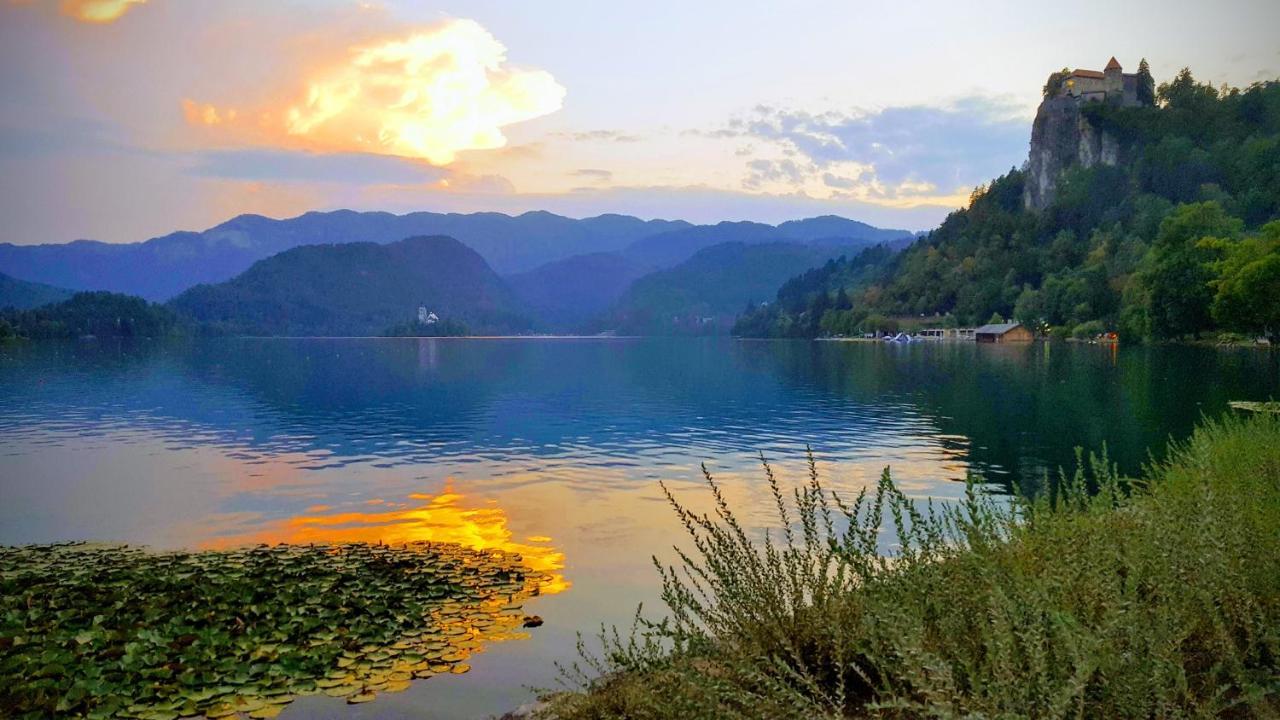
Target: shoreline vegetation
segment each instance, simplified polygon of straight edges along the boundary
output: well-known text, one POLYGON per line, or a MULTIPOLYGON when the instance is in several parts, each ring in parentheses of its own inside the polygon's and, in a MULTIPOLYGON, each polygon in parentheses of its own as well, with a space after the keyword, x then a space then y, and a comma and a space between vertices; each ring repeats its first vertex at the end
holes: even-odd
POLYGON ((741 524, 708 474, 717 509, 709 516, 694 514, 667 493, 693 544, 673 567, 654 561, 662 578, 666 619, 649 621, 639 611, 632 631, 603 630, 595 643, 580 642, 581 661, 561 670, 568 691, 547 694, 534 716, 574 720, 599 718, 1102 717, 1275 717, 1280 714, 1280 418, 1269 412, 1204 421, 1187 441, 1172 443, 1166 460, 1148 466, 1140 479, 1120 478, 1105 456, 1081 459, 1074 475, 1062 475, 1034 499, 993 497, 971 482, 964 499, 954 506, 925 505, 902 494, 886 470, 877 489, 846 499, 824 489, 811 459, 809 482, 789 493, 765 464, 782 531, 762 539, 741 524))
POLYGON ((405 544, 265 545, 239 550, 160 552, 120 545, 74 543, 0 548, 0 714, 14 718, 71 717, 173 720, 183 716, 273 718, 297 696, 322 694, 355 704, 374 700, 378 693, 405 691, 412 680, 469 671, 468 658, 490 642, 513 638, 541 621, 524 615, 522 602, 538 594, 550 577, 529 568, 518 554, 497 550, 474 550, 450 543, 414 542, 405 544))

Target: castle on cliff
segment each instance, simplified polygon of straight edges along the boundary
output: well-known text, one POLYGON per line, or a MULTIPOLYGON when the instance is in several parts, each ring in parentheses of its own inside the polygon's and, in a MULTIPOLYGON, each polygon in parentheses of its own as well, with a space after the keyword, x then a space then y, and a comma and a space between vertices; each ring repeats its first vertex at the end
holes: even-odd
POLYGON ((1092 102, 1100 102, 1125 107, 1151 105, 1153 98, 1152 81, 1148 73, 1124 73, 1119 62, 1113 56, 1101 72, 1083 69, 1051 74, 1033 124, 1028 161, 1024 166, 1025 178, 1023 195, 1024 207, 1030 210, 1041 210, 1052 204, 1062 172, 1072 167, 1114 166, 1120 161, 1121 149, 1119 139, 1102 127, 1095 126, 1085 110, 1092 102))
POLYGON ((1058 96, 1067 96, 1086 101, 1104 101, 1126 106, 1137 106, 1142 104, 1139 94, 1140 77, 1135 73, 1124 73, 1119 62, 1112 56, 1102 72, 1077 68, 1064 78, 1058 91, 1058 96))

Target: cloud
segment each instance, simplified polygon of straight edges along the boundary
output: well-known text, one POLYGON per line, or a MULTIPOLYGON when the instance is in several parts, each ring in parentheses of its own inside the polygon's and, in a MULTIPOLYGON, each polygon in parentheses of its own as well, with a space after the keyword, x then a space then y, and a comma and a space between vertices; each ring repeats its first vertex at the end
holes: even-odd
POLYGON ((768 159, 757 159, 747 162, 749 174, 743 185, 749 189, 759 189, 769 183, 778 183, 794 185, 801 185, 813 171, 812 163, 799 163, 791 159, 774 160, 768 159))
POLYGON ((607 182, 611 180, 613 176, 613 172, 605 169, 589 168, 576 169, 572 174, 574 177, 582 177, 591 179, 602 182, 607 182))
POLYGON ((944 187, 948 194, 938 199, 951 202, 957 188, 970 188, 1023 162, 1027 145, 1027 121, 1020 106, 1000 99, 968 96, 941 107, 923 106, 892 107, 870 112, 811 112, 757 105, 748 115, 733 120, 723 129, 701 133, 708 136, 742 138, 771 144, 781 158, 752 160, 746 163, 747 175, 742 184, 748 189, 785 186, 794 188, 817 187, 847 192, 866 199, 921 198, 944 187))
POLYGON ((579 142, 602 141, 624 143, 638 142, 642 139, 640 136, 613 130, 600 129, 596 130, 555 133, 559 137, 564 137, 579 142))
POLYGON ((97 24, 109 24, 119 19, 134 6, 144 4, 148 0, 62 0, 59 6, 59 10, 63 15, 71 17, 82 22, 97 24))
POLYGON ((858 181, 854 178, 849 178, 841 177, 829 172, 823 174, 823 181, 826 186, 833 188, 844 190, 855 188, 858 181))
POLYGON ((338 183, 351 185, 416 184, 439 182, 450 177, 449 171, 420 161, 368 154, 350 153, 326 154, 276 150, 228 150, 199 153, 189 173, 196 176, 257 181, 338 183))
POLYGON ((286 103, 249 112, 189 99, 182 102, 187 123, 220 132, 230 132, 276 146, 326 152, 357 152, 422 159, 437 165, 448 165, 460 151, 502 148, 507 142, 501 128, 560 110, 566 91, 548 72, 507 67, 506 48, 478 23, 468 20, 450 20, 413 33, 364 43, 316 64, 297 84, 306 89, 286 103))

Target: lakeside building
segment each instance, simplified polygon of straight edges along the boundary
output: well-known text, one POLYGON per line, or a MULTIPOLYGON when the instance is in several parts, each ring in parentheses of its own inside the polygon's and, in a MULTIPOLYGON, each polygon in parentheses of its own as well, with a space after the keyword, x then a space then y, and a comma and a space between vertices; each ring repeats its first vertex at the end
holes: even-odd
POLYGON ((1029 329, 1017 322, 1009 323, 988 324, 977 328, 974 332, 974 339, 979 343, 999 343, 1030 342, 1034 340, 1034 334, 1029 329))

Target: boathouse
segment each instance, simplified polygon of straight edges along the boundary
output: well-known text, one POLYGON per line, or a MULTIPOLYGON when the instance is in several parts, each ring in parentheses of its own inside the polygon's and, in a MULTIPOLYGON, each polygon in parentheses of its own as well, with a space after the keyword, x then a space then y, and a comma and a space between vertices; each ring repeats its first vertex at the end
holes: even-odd
POLYGON ((974 332, 974 337, 977 343, 994 343, 1031 342, 1034 338, 1032 332, 1027 328, 1019 323, 1008 323, 990 324, 979 327, 974 332))

